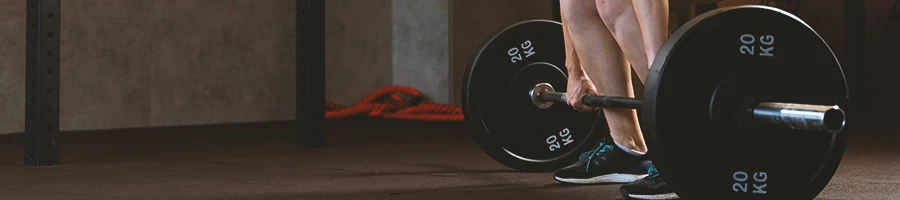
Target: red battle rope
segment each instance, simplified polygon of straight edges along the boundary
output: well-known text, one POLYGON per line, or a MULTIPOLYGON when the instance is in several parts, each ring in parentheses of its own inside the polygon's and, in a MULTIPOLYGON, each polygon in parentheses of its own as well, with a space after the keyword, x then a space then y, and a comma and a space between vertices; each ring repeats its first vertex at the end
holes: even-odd
POLYGON ((450 121, 455 122, 464 121, 464 116, 460 107, 442 104, 424 103, 421 102, 424 97, 422 93, 415 89, 403 86, 390 86, 378 90, 369 95, 355 105, 350 107, 343 107, 331 102, 326 102, 326 119, 336 119, 359 115, 366 115, 372 117, 403 120, 426 121, 450 121))

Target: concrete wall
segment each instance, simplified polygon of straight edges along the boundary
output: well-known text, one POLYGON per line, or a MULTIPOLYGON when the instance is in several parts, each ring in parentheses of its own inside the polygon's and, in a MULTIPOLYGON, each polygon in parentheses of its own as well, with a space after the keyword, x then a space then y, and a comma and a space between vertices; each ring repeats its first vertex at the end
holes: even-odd
POLYGON ((20 131, 24 131, 25 79, 25 17, 25 4, 20 1, 5 0, 0 2, 0 22, 0 56, 0 89, 0 132, 20 131))
MULTIPOLYGON (((353 105, 373 91, 393 84, 392 65, 392 5, 391 0, 326 0, 326 13, 325 32, 326 54, 325 87, 326 99, 340 105, 349 106, 353 105)), ((244 0, 249 2, 254 0, 244 0)))
MULTIPOLYGON (((61 130, 82 130, 286 120, 294 120, 295 54, 295 0, 194 0, 190 1, 162 0, 154 1, 122 0, 118 1, 67 1, 62 3, 61 124, 61 130)), ((411 86, 424 92, 434 102, 449 103, 449 0, 327 0, 326 5, 326 99, 341 105, 352 105, 373 91, 394 84, 411 86)), ((24 2, 11 0, 0 0, 0 67, 0 121, 0 133, 23 132, 24 100, 24 2)))
POLYGON ((340 105, 351 106, 372 92, 388 85, 400 85, 412 87, 422 92, 432 103, 450 103, 449 82, 449 50, 448 24, 449 0, 327 0, 326 7, 326 99, 340 105))
POLYGON ((393 0, 392 4, 393 60, 393 84, 413 87, 423 93, 429 102, 446 104, 451 102, 450 83, 450 44, 448 31, 450 18, 449 12, 450 0, 393 0))
POLYGON ((462 86, 462 80, 470 58, 480 43, 492 33, 517 22, 532 19, 552 19, 552 2, 545 0, 492 0, 488 1, 478 0, 452 0, 451 5, 451 21, 450 30, 452 65, 452 83, 450 87, 453 98, 453 104, 459 105, 462 86))
MULTIPOLYGON (((62 3, 60 95, 61 101, 61 130, 107 129, 135 127, 260 121, 293 119, 294 115, 295 26, 294 1, 274 0, 193 0, 189 1, 167 0, 118 0, 114 1, 66 1, 62 3)), ((0 105, 0 133, 23 132, 24 100, 24 71, 25 5, 23 1, 1 0, 0 5, 0 105)))

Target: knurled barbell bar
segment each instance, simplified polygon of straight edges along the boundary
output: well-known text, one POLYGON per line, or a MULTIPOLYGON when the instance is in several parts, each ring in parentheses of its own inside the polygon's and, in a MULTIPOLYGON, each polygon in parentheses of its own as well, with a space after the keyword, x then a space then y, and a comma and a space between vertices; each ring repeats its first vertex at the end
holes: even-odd
MULTIPOLYGON (((817 105, 777 102, 761 102, 757 105, 752 107, 737 107, 735 113, 746 113, 745 118, 740 120, 747 124, 755 122, 760 124, 783 128, 828 133, 837 133, 844 129, 846 117, 842 109, 836 105, 817 105)), ((536 107, 541 108, 548 108, 554 102, 566 103, 566 93, 556 92, 550 84, 546 83, 538 83, 529 91, 528 95, 536 107)), ((582 98, 582 102, 586 105, 591 106, 625 108, 642 108, 641 100, 635 98, 597 95, 587 95, 582 98)))

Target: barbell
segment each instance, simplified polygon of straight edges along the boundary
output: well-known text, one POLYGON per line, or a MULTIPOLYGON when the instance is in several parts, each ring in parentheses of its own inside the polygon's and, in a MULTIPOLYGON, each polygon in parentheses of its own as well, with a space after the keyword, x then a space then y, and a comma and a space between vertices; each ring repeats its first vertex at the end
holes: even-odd
MULTIPOLYGON (((812 199, 822 191, 833 176, 842 158, 850 129, 849 90, 839 62, 823 39, 806 23, 790 13, 767 6, 748 5, 721 8, 699 15, 675 31, 658 53, 647 76, 642 98, 588 95, 583 98, 585 104, 604 107, 634 108, 639 110, 640 124, 649 149, 648 155, 667 183, 673 185, 679 197, 690 199, 812 199)), ((463 110, 467 122, 474 131, 476 142, 489 156, 506 166, 523 171, 548 172, 576 162, 580 153, 590 149, 610 132, 602 111, 578 112, 565 104, 565 94, 555 91, 565 91, 567 76, 562 28, 559 22, 544 20, 530 20, 514 24, 494 33, 480 45, 469 63, 463 83, 463 110)))
MULTIPOLYGON (((843 130, 846 120, 846 116, 842 109, 836 105, 814 105, 793 103, 773 102, 760 102, 753 106, 749 107, 745 106, 732 107, 734 113, 742 113, 745 115, 739 117, 738 121, 745 124, 756 123, 776 127, 799 130, 823 132, 826 133, 837 133, 843 130)), ((538 83, 529 92, 532 102, 539 108, 548 108, 554 102, 566 103, 566 93, 555 92, 554 88, 549 83, 538 83)), ((582 102, 586 105, 591 106, 611 107, 620 108, 638 108, 642 107, 642 101, 634 98, 624 97, 591 95, 587 95, 582 98, 582 102)))

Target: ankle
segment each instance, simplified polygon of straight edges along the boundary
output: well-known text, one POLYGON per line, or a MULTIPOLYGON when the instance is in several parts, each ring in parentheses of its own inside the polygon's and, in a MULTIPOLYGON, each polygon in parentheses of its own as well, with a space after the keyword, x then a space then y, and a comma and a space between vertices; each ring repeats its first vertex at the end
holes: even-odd
MULTIPOLYGON (((638 152, 646 152, 648 148, 646 147, 645 143, 642 142, 644 138, 629 136, 617 135, 613 134, 611 139, 616 145, 624 150, 632 150, 638 152)), ((637 134, 641 134, 639 131, 637 134)))
MULTIPOLYGON (((641 156, 645 155, 646 151, 647 150, 645 150, 634 148, 634 143, 625 143, 625 144, 614 141, 614 144, 620 149, 631 155, 637 156, 641 156)), ((645 149, 647 148, 642 148, 645 149)))

